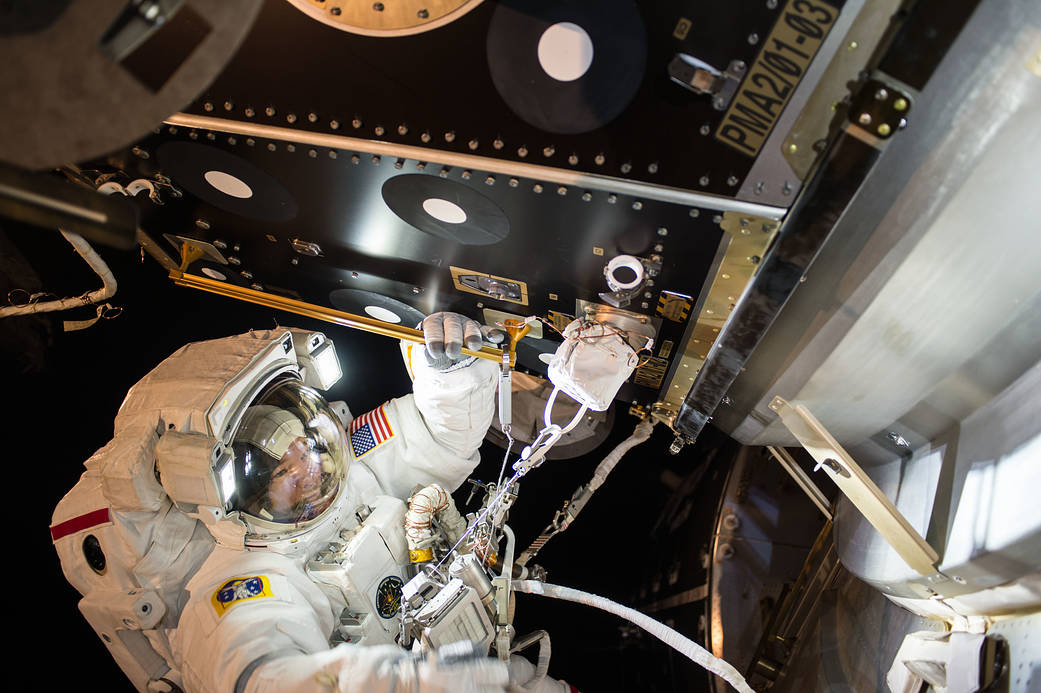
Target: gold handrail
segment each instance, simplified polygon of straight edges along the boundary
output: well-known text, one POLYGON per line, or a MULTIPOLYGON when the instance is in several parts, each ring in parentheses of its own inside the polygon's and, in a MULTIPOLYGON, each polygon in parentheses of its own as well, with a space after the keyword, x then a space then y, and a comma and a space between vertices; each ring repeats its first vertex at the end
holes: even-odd
MULTIPOLYGON (((422 344, 424 340, 422 331, 353 314, 331 308, 226 283, 186 273, 181 270, 170 270, 170 276, 175 284, 245 301, 264 306, 372 333, 422 344)), ((484 345, 480 350, 461 349, 463 354, 502 363, 502 350, 484 345)), ((511 352, 511 366, 515 359, 515 354, 511 352)))

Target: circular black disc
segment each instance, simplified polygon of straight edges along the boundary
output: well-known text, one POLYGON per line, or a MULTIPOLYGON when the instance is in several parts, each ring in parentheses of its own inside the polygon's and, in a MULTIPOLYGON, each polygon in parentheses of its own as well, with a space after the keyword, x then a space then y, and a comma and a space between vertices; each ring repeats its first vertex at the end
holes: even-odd
POLYGON ((463 184, 435 176, 420 174, 402 174, 387 180, 382 187, 382 196, 387 206, 406 222, 419 230, 441 239, 453 241, 465 245, 489 245, 500 242, 508 236, 510 225, 505 213, 490 199, 463 184), (446 221, 432 215, 423 205, 431 201, 448 204, 448 210, 465 212, 465 219, 458 221, 446 221))
POLYGON ((500 95, 515 114, 528 123, 544 131, 561 134, 583 133, 599 128, 617 117, 631 102, 643 79, 647 52, 646 34, 641 15, 632 0, 503 0, 493 15, 487 37, 487 59, 493 82, 500 95), (568 82, 550 76, 540 63, 539 54, 540 41, 549 28, 563 23, 580 26, 592 43, 592 61, 584 73, 568 82))
POLYGON ((296 218, 298 211, 297 204, 287 189, 275 178, 240 157, 215 147, 191 142, 172 141, 161 144, 156 153, 163 173, 171 178, 175 185, 182 186, 189 192, 212 205, 231 213, 257 220, 281 222, 296 218))
POLYGON ((352 314, 369 317, 412 328, 416 328, 426 316, 423 312, 401 301, 377 293, 356 289, 337 289, 329 293, 329 300, 335 308, 352 314))

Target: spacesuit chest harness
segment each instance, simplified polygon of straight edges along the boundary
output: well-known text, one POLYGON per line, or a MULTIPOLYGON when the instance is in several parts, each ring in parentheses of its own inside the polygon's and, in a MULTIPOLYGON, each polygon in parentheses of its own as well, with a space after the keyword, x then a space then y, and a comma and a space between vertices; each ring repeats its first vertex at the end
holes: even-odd
POLYGON ((321 588, 333 607, 340 610, 339 619, 330 636, 330 644, 345 642, 355 644, 393 644, 400 629, 398 617, 401 606, 401 588, 406 580, 405 567, 408 563, 408 551, 403 525, 406 508, 404 501, 390 496, 378 496, 372 502, 357 509, 347 527, 340 529, 333 539, 325 543, 307 560, 305 568, 308 577, 321 588))

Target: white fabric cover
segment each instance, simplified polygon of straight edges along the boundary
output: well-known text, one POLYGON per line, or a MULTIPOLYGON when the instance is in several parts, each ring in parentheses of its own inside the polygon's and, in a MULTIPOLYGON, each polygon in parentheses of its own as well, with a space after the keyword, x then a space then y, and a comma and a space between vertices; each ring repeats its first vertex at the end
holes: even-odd
POLYGON ((610 325, 578 319, 569 324, 562 333, 565 339, 557 349, 549 365, 548 374, 553 384, 576 401, 586 404, 593 411, 603 411, 608 408, 624 382, 629 378, 638 362, 638 357, 623 335, 610 325))

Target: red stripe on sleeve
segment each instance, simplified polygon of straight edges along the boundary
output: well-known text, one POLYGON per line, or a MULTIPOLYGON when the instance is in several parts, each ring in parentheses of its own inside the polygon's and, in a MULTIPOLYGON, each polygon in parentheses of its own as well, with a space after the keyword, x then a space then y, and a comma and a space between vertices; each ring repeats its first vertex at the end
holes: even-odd
POLYGON ((52 542, 74 533, 111 522, 109 508, 103 508, 70 519, 50 527, 50 531, 52 536, 52 542))

